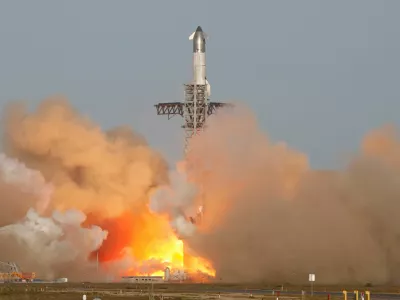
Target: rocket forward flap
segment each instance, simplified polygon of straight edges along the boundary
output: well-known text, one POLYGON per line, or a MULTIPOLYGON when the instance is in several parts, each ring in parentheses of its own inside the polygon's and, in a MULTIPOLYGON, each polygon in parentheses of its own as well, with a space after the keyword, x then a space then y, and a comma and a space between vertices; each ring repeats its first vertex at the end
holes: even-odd
POLYGON ((211 95, 211 87, 207 79, 206 80, 207 91, 208 97, 211 95))
MULTIPOLYGON (((196 31, 194 32, 189 36, 189 40, 193 40, 195 35, 196 31)), ((203 32, 202 34, 204 38, 204 39, 208 39, 208 35, 207 34, 203 32)))

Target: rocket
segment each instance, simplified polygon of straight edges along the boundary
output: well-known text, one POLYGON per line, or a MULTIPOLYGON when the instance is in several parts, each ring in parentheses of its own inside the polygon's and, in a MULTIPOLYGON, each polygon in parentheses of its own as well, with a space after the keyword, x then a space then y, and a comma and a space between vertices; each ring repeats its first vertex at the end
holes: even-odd
POLYGON ((208 39, 207 35, 199 25, 195 31, 189 36, 189 40, 193 40, 193 84, 200 85, 207 85, 207 90, 208 98, 211 93, 210 85, 208 82, 206 75, 206 39, 208 39))

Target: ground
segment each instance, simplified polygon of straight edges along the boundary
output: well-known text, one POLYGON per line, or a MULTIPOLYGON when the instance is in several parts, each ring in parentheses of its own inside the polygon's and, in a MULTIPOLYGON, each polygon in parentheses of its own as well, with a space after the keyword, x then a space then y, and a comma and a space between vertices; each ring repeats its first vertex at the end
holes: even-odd
MULTIPOLYGON (((66 284, 0 284, 0 300, 37 300, 56 299, 63 300, 82 299, 83 294, 87 294, 87 300, 91 300, 97 297, 103 300, 121 299, 150 300, 224 300, 247 300, 251 299, 268 300, 277 300, 277 293, 273 294, 273 290, 280 290, 279 300, 345 300, 342 292, 344 288, 337 286, 316 286, 312 297, 309 286, 296 286, 282 287, 263 285, 244 285, 200 284, 153 284, 153 292, 150 284, 133 284, 111 283, 103 284, 81 283, 68 283, 66 284), (302 295, 302 290, 306 292, 302 295)), ((367 290, 371 291, 371 299, 400 299, 400 287, 353 287, 349 286, 345 288, 349 293, 348 300, 356 300, 353 291, 357 290, 365 292, 367 290)))

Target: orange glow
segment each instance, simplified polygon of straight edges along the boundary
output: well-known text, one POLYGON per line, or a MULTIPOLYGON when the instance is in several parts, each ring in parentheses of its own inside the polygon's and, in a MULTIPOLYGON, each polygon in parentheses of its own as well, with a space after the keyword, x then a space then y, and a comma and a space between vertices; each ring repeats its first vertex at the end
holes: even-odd
POLYGON ((203 258, 197 256, 193 256, 188 253, 185 253, 185 262, 186 266, 185 267, 188 271, 188 272, 192 274, 199 273, 206 274, 210 276, 215 277, 215 271, 212 266, 210 262, 209 262, 203 258))
POLYGON ((131 256, 137 264, 123 271, 122 274, 131 276, 140 275, 163 276, 165 268, 185 270, 189 273, 202 273, 210 276, 214 276, 215 272, 210 263, 204 259, 185 254, 185 260, 186 266, 184 266, 184 250, 183 241, 178 239, 169 224, 168 218, 164 216, 151 213, 147 207, 143 206, 137 213, 133 212, 126 213, 116 218, 104 220, 97 220, 94 216, 89 215, 87 223, 98 225, 109 232, 108 237, 103 244, 99 251, 99 258, 100 262, 108 262, 120 259, 127 255, 131 256))

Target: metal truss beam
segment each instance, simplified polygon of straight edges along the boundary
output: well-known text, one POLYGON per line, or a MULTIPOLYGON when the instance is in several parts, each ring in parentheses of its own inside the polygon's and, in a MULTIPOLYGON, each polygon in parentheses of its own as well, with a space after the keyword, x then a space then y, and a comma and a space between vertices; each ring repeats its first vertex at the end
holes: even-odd
POLYGON ((168 117, 168 119, 170 119, 174 116, 178 115, 183 116, 183 103, 179 102, 171 102, 167 103, 159 103, 155 105, 157 113, 157 115, 167 115, 168 117))
MULTIPOLYGON (((168 103, 159 103, 153 106, 155 106, 156 107, 157 115, 167 115, 169 120, 170 119, 175 115, 183 116, 183 108, 185 104, 180 102, 172 102, 168 103)), ((233 107, 233 105, 228 103, 216 102, 209 102, 207 106, 207 115, 209 116, 216 113, 217 110, 222 107, 233 107)))

